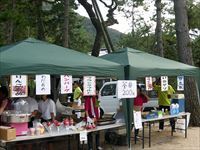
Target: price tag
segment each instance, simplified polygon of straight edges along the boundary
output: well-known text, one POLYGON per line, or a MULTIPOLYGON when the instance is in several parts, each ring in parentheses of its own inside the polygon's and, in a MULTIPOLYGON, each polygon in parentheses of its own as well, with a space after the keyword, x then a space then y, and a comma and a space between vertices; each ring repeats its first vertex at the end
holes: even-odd
POLYGON ((161 91, 168 91, 168 76, 161 76, 161 91))
POLYGON ((118 98, 135 98, 137 95, 137 84, 136 80, 118 80, 117 85, 118 94, 118 98))
POLYGON ((80 142, 85 141, 87 141, 87 131, 83 130, 85 131, 81 131, 79 136, 80 138, 80 142))
POLYGON ((142 122, 141 111, 134 111, 134 125, 136 129, 138 129, 142 128, 142 122))

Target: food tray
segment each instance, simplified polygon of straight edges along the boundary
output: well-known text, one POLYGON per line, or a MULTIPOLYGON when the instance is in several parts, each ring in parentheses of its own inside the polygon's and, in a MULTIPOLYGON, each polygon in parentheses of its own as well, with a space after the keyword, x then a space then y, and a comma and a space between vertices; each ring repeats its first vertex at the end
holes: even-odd
POLYGON ((97 125, 100 126, 112 124, 115 124, 116 122, 117 121, 113 118, 108 118, 110 119, 106 118, 107 119, 104 118, 99 120, 98 119, 97 125))

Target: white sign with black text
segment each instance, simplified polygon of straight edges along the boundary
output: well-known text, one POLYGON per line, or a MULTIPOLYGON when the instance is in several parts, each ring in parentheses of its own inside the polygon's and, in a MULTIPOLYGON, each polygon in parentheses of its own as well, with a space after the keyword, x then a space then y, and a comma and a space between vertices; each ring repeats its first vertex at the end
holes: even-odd
POLYGON ((153 89, 153 82, 152 77, 145 77, 146 91, 152 91, 153 89))
POLYGON ((184 91, 184 76, 177 76, 177 90, 180 91, 184 91))
POLYGON ((142 127, 142 122, 141 111, 136 111, 132 112, 134 113, 134 125, 135 129, 141 129, 142 127))
POLYGON ((27 95, 28 92, 27 91, 27 79, 28 79, 26 75, 11 75, 11 97, 27 97, 28 93, 27 95))
POLYGON ((87 141, 87 131, 85 130, 83 131, 81 131, 79 136, 80 140, 80 142, 87 141))
POLYGON ((72 76, 70 75, 62 75, 60 76, 61 80, 61 94, 65 94, 72 93, 72 76))
POLYGON ((137 95, 137 81, 135 80, 118 80, 117 82, 118 98, 135 98, 137 95))
POLYGON ((50 75, 44 74, 42 75, 36 75, 36 95, 47 95, 51 94, 51 88, 50 79, 50 75))
POLYGON ((161 76, 161 91, 168 91, 168 76, 161 76))
POLYGON ((94 76, 84 76, 83 81, 83 95, 86 96, 91 96, 96 95, 96 77, 94 76))

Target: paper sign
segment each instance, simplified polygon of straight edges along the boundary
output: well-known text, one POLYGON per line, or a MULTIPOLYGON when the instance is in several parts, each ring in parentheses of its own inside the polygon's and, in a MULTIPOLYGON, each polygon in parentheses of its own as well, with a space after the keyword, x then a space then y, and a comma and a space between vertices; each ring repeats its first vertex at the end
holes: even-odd
POLYGON ((28 93, 27 95, 28 92, 27 91, 27 76, 25 75, 11 75, 11 97, 27 97, 28 93))
POLYGON ((79 136, 80 138, 80 142, 85 141, 87 141, 87 131, 81 131, 79 136))
POLYGON ((177 90, 180 91, 184 91, 184 76, 177 76, 177 90))
POLYGON ((44 75, 36 75, 36 95, 47 95, 51 94, 51 90, 50 79, 50 75, 42 74, 44 75))
POLYGON ((168 91, 168 76, 161 76, 161 91, 168 91))
POLYGON ((136 80, 118 80, 117 82, 118 98, 135 98, 137 95, 137 84, 136 80))
POLYGON ((94 76, 84 76, 83 81, 83 95, 86 96, 91 96, 96 95, 96 77, 94 76))
POLYGON ((142 122, 141 111, 134 111, 134 125, 135 129, 139 129, 142 128, 142 122))
POLYGON ((153 82, 152 77, 146 77, 145 80, 146 87, 146 91, 150 91, 153 90, 153 82))
POLYGON ((72 93, 72 76, 70 75, 62 75, 60 76, 61 80, 61 94, 65 94, 72 93))

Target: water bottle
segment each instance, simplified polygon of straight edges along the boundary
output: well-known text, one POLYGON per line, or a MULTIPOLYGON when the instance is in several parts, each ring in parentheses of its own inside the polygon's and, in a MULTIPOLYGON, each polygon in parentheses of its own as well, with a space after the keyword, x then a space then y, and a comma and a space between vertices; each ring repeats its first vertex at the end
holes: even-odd
POLYGON ((180 104, 176 103, 176 114, 179 114, 179 105, 180 104))
POLYGON ((171 104, 170 107, 170 115, 175 115, 176 113, 176 105, 175 104, 171 104))

